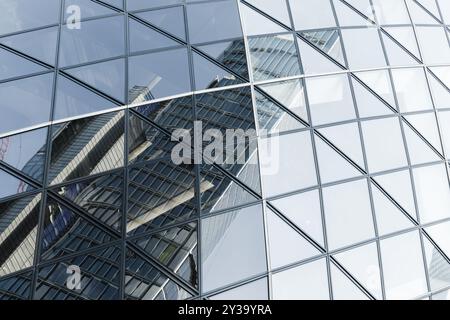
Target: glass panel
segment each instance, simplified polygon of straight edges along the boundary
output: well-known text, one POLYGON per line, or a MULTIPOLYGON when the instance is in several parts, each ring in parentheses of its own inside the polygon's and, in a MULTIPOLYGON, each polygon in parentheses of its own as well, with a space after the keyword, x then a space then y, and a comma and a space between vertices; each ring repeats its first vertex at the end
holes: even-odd
POLYGON ((418 26, 416 29, 418 40, 421 45, 424 62, 430 64, 448 64, 450 61, 450 47, 447 38, 445 34, 445 30, 439 27, 424 27, 418 26))
POLYGON ((346 275, 333 264, 331 264, 331 273, 333 293, 333 300, 368 300, 368 298, 346 275))
POLYGON ((272 277, 273 300, 329 300, 329 295, 326 260, 322 259, 317 261, 278 273, 274 274, 272 277))
POLYGON ((95 112, 110 109, 116 107, 117 105, 109 100, 74 82, 63 76, 59 76, 57 81, 55 106, 54 115, 54 120, 59 120, 76 116, 85 115, 95 112))
POLYGON ((34 258, 36 237, 39 217, 41 194, 36 194, 6 202, 0 203, 0 272, 0 277, 19 271, 32 266, 34 258))
POLYGON ((115 300, 119 298, 119 289, 120 277, 119 266, 121 251, 118 247, 109 247, 100 250, 68 259, 40 268, 38 275, 38 281, 34 298, 41 300, 106 300, 115 300), (80 289, 69 289, 66 285, 67 280, 74 271, 73 266, 78 266, 81 274, 81 282, 73 284, 79 284, 80 289))
POLYGON ((277 23, 271 20, 265 16, 254 10, 242 2, 240 8, 243 23, 244 31, 247 36, 261 35, 265 35, 275 33, 280 33, 288 31, 277 23))
POLYGON ((334 255, 333 258, 361 285, 377 299, 382 299, 382 291, 377 247, 375 243, 373 243, 362 246, 334 255))
POLYGON ((149 50, 153 50, 170 47, 181 45, 179 43, 151 28, 133 19, 129 19, 129 31, 130 51, 135 52, 149 50))
POLYGON ((246 284, 242 285, 238 287, 218 294, 213 296, 209 297, 209 299, 214 300, 269 300, 268 291, 268 283, 267 278, 265 278, 246 284))
POLYGON ((71 29, 63 27, 61 30, 61 39, 59 57, 59 63, 61 67, 64 67, 107 58, 123 55, 125 51, 124 35, 124 18, 121 16, 87 21, 82 23, 82 28, 78 29, 71 29))
POLYGON ((375 237, 370 200, 367 183, 366 179, 360 181, 342 184, 336 186, 324 188, 323 193, 324 208, 327 226, 327 233, 330 249, 335 249, 367 240, 375 237))
POLYGON ((106 15, 114 14, 117 11, 109 9, 105 6, 103 6, 99 3, 94 2, 89 0, 64 0, 64 20, 70 24, 74 19, 73 14, 78 11, 73 10, 72 6, 76 6, 80 11, 82 20, 89 18, 106 15))
POLYGON ((55 184, 94 174, 99 173, 123 166, 124 162, 123 156, 124 152, 124 112, 113 113, 105 114, 95 117, 80 119, 52 126, 52 149, 48 180, 50 184, 55 184))
POLYGON ((11 196, 22 193, 24 192, 33 190, 34 188, 29 185, 16 177, 8 173, 1 169, 0 170, 0 182, 1 180, 0 189, 0 199, 6 197, 11 196))
POLYGON ((202 258, 202 290, 205 292, 258 274, 266 271, 266 262, 264 233, 264 229, 262 219, 262 207, 258 205, 204 219, 201 224, 202 258), (251 225, 251 230, 247 227, 251 225))
POLYGON ((8 37, 0 38, 0 43, 1 43, 20 52, 28 55, 50 65, 55 65, 57 43, 58 31, 59 27, 53 27, 44 29, 13 35, 8 37))
MULTIPOLYGON (((338 30, 334 29, 329 29, 325 30, 321 29, 319 30, 314 30, 302 32, 301 35, 307 40, 311 43, 317 48, 340 63, 341 65, 345 65, 345 62, 343 54, 342 49, 340 38, 338 30)), ((301 49, 302 57, 304 60, 304 53, 301 49)), ((305 61, 302 62, 305 64, 305 61)))
POLYGON ((0 48, 0 61, 2 61, 0 67, 0 80, 27 75, 28 74, 47 70, 45 68, 9 51, 0 48))
POLYGON ((285 216, 293 223, 310 237, 321 245, 324 246, 321 210, 319 192, 316 190, 299 194, 271 201, 272 204, 285 216))
POLYGON ((407 166, 407 161, 402 136, 397 116, 396 118, 391 118, 376 120, 362 122, 362 127, 369 169, 370 172, 385 171, 391 169, 407 166), (384 156, 389 153, 389 157, 384 156))
POLYGON ((39 181, 41 181, 43 177, 45 152, 47 135, 47 128, 43 128, 36 130, 30 131, 20 134, 3 138, 0 139, 0 145, 2 146, 0 154, 0 160, 17 169, 26 175, 39 181))
POLYGON ((274 269, 294 263, 319 255, 321 252, 282 219, 271 210, 272 209, 266 208, 267 216, 267 220, 266 220, 268 231, 270 258, 270 267, 274 269))
POLYGON ((2 116, 0 119, 0 133, 5 133, 9 131, 26 128, 27 127, 49 121, 52 96, 53 78, 53 73, 49 73, 43 75, 2 83, 0 85, 0 110, 2 110, 2 116))
POLYGON ((79 214, 49 197, 48 196, 44 216, 43 233, 41 243, 41 256, 43 260, 54 259, 68 254, 80 252, 114 240, 112 236, 79 214))
POLYGON ((264 12, 275 19, 286 25, 290 27, 291 24, 285 0, 248 0, 247 2, 254 6, 258 9, 264 12))
MULTIPOLYGON (((169 8, 144 12, 136 13, 136 16, 165 31, 184 40, 186 39, 185 31, 184 16, 184 12, 183 7, 173 7, 169 8)), ((165 1, 163 0, 165 4, 169 4, 167 0, 165 1)), ((182 2, 181 0, 177 2, 182 2)))
POLYGON ((81 181, 55 188, 54 191, 76 206, 81 210, 90 215, 98 222, 120 231, 120 224, 123 212, 122 207, 123 181, 122 172, 114 172, 107 175, 100 176, 90 179, 85 179, 81 181))
POLYGON ((198 272, 197 267, 197 227, 196 223, 192 223, 177 227, 153 234, 132 241, 149 256, 157 260, 174 273, 182 278, 194 288, 198 288, 198 281, 197 276, 198 272))
POLYGON ((399 106, 401 112, 410 112, 433 108, 427 83, 423 69, 420 68, 416 69, 407 68, 409 69, 396 69, 392 70, 392 74, 399 106))
POLYGON ((192 295, 179 285, 157 269, 151 264, 133 250, 128 249, 126 253, 125 272, 125 298, 128 300, 182 300, 190 298, 192 295))
POLYGON ((377 28, 362 28, 360 29, 342 29, 342 35, 344 40, 344 44, 348 60, 349 66, 352 69, 361 69, 374 68, 386 66, 386 62, 380 40, 377 28))
POLYGON ((418 232, 412 232, 399 236, 383 240, 380 242, 383 267, 383 272, 386 290, 386 299, 411 299, 427 292, 427 287, 426 283, 424 266, 420 241, 418 232))
POLYGON ((153 53, 145 55, 129 57, 129 82, 128 86, 129 92, 129 103, 136 103, 186 92, 190 92, 190 80, 187 50, 183 48, 174 50, 153 53))
POLYGON ((450 217, 449 209, 450 207, 450 191, 448 177, 446 169, 444 165, 438 165, 436 166, 422 167, 413 169, 413 174, 415 183, 415 187, 419 211, 419 215, 422 223, 426 223, 450 217))
POLYGON ((305 0, 290 0, 290 5, 294 21, 295 29, 298 30, 308 29, 323 28, 332 27, 336 26, 336 24, 331 6, 329 0, 317 0, 313 1, 305 0))
POLYGON ((151 2, 147 0, 126 0, 127 2, 127 8, 129 11, 134 10, 144 9, 163 6, 166 6, 174 4, 182 3, 184 1, 182 0, 152 0, 151 2))
POLYGON ((121 102, 125 102, 125 59, 118 59, 101 63, 65 70, 65 72, 89 85, 114 98, 121 102))
POLYGON ((308 92, 311 116, 313 124, 318 125, 354 119, 356 117, 352 97, 349 86, 349 80, 347 75, 334 75, 325 77, 309 78, 306 79, 306 85, 308 92))
POLYGON ((260 146, 262 163, 261 166, 262 177, 265 188, 265 194, 268 196, 273 196, 306 188, 316 185, 317 181, 310 134, 309 132, 298 133, 269 138, 261 140, 260 146))
POLYGON ((187 5, 187 12, 189 31, 189 35, 191 43, 199 43, 211 41, 215 41, 228 39, 242 37, 242 33, 238 9, 236 1, 222 1, 216 2, 187 5))
POLYGON ((426 231, 433 241, 442 252, 445 256, 449 257, 450 255, 450 240, 448 236, 450 231, 450 222, 443 222, 445 223, 440 223, 436 225, 434 225, 425 229, 426 231))
POLYGON ((390 25, 395 24, 411 24, 409 17, 407 9, 404 0, 392 0, 388 1, 378 0, 374 0, 373 3, 379 23, 383 25, 384 24, 390 25))
MULTIPOLYGON (((144 166, 131 168, 129 172, 127 227, 127 233, 131 235, 162 227, 194 217, 196 215, 195 194, 195 174, 193 170, 193 166, 187 165, 176 165, 168 159, 161 157, 152 160, 144 166)), ((156 139, 155 144, 162 143, 156 139)))
POLYGON ((427 237, 423 237, 424 243, 425 254, 427 265, 428 274, 430 281, 430 286, 432 291, 438 290, 443 288, 447 288, 450 284, 450 263, 448 262, 448 258, 441 253, 436 246, 429 241, 427 237))
POLYGON ((0 5, 0 34, 4 34, 16 32, 48 25, 59 22, 60 0, 44 0, 40 1, 38 6, 30 5, 29 0, 3 0, 0 5))
POLYGON ((32 280, 32 276, 33 274, 31 270, 30 272, 18 274, 14 276, 1 279, 0 282, 0 300, 26 300, 30 299, 32 280))
POLYGON ((251 63, 253 71, 253 76, 255 81, 279 78, 292 76, 300 74, 300 70, 298 56, 294 41, 292 34, 285 34, 281 35, 253 37, 248 39, 248 44, 250 49, 251 63))

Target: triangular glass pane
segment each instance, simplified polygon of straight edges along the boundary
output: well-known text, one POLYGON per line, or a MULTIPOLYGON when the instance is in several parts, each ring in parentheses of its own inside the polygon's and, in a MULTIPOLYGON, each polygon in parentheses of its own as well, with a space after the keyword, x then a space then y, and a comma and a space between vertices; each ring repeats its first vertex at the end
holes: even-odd
POLYGON ((432 94, 434 99, 434 104, 437 109, 450 108, 450 89, 447 88, 440 82, 434 77, 434 75, 429 74, 428 79, 431 89, 432 94))
POLYGON ((437 161, 440 161, 441 159, 430 147, 430 146, 426 144, 424 140, 415 133, 408 125, 404 125, 405 136, 408 146, 408 151, 410 156, 411 164, 415 165, 437 161))
POLYGON ((384 27, 383 29, 387 31, 391 36, 407 49, 407 50, 418 58, 420 58, 420 54, 418 48, 416 38, 414 33, 414 29, 411 27, 396 26, 394 27, 384 27))
POLYGON ((450 222, 446 221, 448 222, 439 223, 431 226, 425 229, 427 233, 436 245, 442 251, 445 256, 449 257, 450 253, 450 243, 448 240, 448 236, 450 232, 450 222))
POLYGON ((222 210, 253 202, 257 200, 257 198, 242 187, 236 182, 212 166, 204 165, 202 166, 200 186, 202 214, 214 211, 222 210))
POLYGON ((129 31, 130 51, 135 52, 149 50, 153 50, 170 47, 181 45, 179 43, 151 28, 133 19, 129 19, 129 31))
POLYGON ((122 214, 123 190, 123 180, 122 173, 118 172, 114 172, 107 175, 99 176, 93 178, 89 178, 81 181, 63 185, 53 189, 59 195, 76 206, 81 210, 92 216, 96 221, 116 230, 120 230, 120 226, 122 214))
POLYGON ((192 297, 192 295, 160 271, 152 264, 140 256, 133 250, 129 248, 126 253, 125 268, 125 298, 128 300, 183 300, 192 297))
POLYGON ((0 170, 0 182, 1 180, 0 189, 0 199, 6 197, 14 195, 33 190, 34 188, 28 184, 14 176, 1 169, 0 170))
POLYGON ((450 90, 450 67, 446 67, 442 66, 444 67, 431 67, 430 70, 441 80, 443 84, 445 84, 448 89, 450 90))
POLYGON ((185 96, 180 98, 165 100, 144 105, 139 106, 133 109, 135 111, 146 118, 161 126, 165 129, 171 132, 180 129, 186 129, 188 130, 193 128, 194 117, 193 113, 194 109, 192 96, 185 96))
POLYGON ((252 9, 246 5, 241 5, 240 8, 241 11, 244 30, 244 32, 247 36, 262 35, 286 32, 287 30, 278 24, 274 22, 252 9))
POLYGON ((323 29, 317 30, 304 31, 300 34, 317 48, 340 63, 341 65, 345 65, 339 33, 337 29, 328 29, 324 30, 323 29))
POLYGON ((63 205, 54 199, 48 196, 44 216, 43 232, 41 246, 41 259, 46 260, 55 259, 67 255, 90 249, 95 247, 115 240, 114 237, 74 211, 63 205))
MULTIPOLYGON (((182 222, 197 215, 195 192, 195 173, 191 167, 186 166, 176 166, 166 161, 151 162, 144 166, 134 167, 129 170, 130 177, 128 186, 129 192, 128 198, 127 231, 128 235, 140 234, 147 231, 168 226, 172 224, 182 222), (159 190, 169 190, 162 194, 159 190), (145 185, 140 181, 145 181, 145 185)), ((205 188, 205 183, 201 187, 205 188)))
POLYGON ((449 259, 442 254, 428 238, 424 236, 423 238, 424 242, 425 255, 427 264, 428 275, 430 280, 430 286, 432 291, 435 291, 441 289, 450 285, 450 264, 449 259))
POLYGON ((301 261, 320 254, 321 252, 310 243, 303 236, 293 229, 273 212, 273 211, 267 208, 267 219, 269 243, 270 256, 271 264, 271 268, 274 269, 297 262, 301 261))
POLYGON ((0 133, 4 134, 10 131, 22 129, 32 126, 49 122, 52 101, 54 72, 45 74, 8 82, 0 83, 0 109, 2 113, 2 117, 0 117, 0 133))
POLYGON ((55 63, 56 52, 58 32, 58 27, 52 27, 50 28, 42 29, 35 31, 28 32, 2 38, 0 38, 0 43, 5 45, 18 51, 50 65, 54 65, 55 63))
POLYGON ((290 20, 287 7, 286 5, 286 1, 282 0, 247 0, 247 2, 275 19, 289 27, 290 27, 290 20))
POLYGON ((238 84, 244 82, 231 73, 218 65, 210 61, 196 52, 193 52, 193 60, 195 79, 195 85, 197 90, 221 87, 225 86, 238 84))
POLYGON ((363 292, 363 291, 354 284, 334 263, 331 263, 330 266, 331 275, 333 292, 333 300, 369 300, 369 298, 363 292))
POLYGON ((47 70, 47 69, 31 61, 13 53, 10 51, 0 48, 0 60, 2 62, 0 70, 0 80, 22 76, 33 73, 47 70))
POLYGON ((389 62, 390 66, 397 66, 416 65, 420 63, 417 61, 407 52, 391 39, 390 37, 383 34, 383 39, 386 52, 389 62))
POLYGON ((285 216, 293 223, 315 241, 322 246, 324 246, 322 222, 321 209, 319 194, 317 190, 316 190, 271 201, 272 204, 285 216))
POLYGON ((371 92, 359 82, 359 81, 352 77, 352 82, 355 96, 360 118, 373 117, 391 114, 394 112, 383 102, 371 92))
POLYGON ((306 43, 305 41, 298 37, 298 44, 300 52, 302 63, 304 70, 304 74, 313 74, 328 73, 333 72, 342 71, 342 68, 333 63, 330 59, 327 59, 324 55, 320 53, 311 45, 306 43))
MULTIPOLYGON (((339 21, 339 25, 342 27, 353 26, 363 26, 372 25, 374 24, 359 14, 351 8, 339 0, 333 2, 337 16, 339 21)), ((367 0, 367 7, 354 7, 358 10, 363 14, 367 15, 367 11, 371 8, 369 3, 367 0)), ((363 2, 354 3, 358 5, 363 5, 363 2)), ((371 10, 368 15, 371 16, 371 10)), ((350 1, 346 1, 351 4, 350 1)))
POLYGON ((244 40, 240 39, 237 40, 229 41, 200 46, 196 47, 201 51, 222 65, 226 66, 228 68, 245 79, 249 79, 247 64, 244 40))
POLYGON ((0 239, 5 239, 3 242, 4 247, 2 251, 0 266, 0 277, 6 276, 13 273, 23 270, 32 266, 36 249, 36 238, 38 233, 38 229, 41 201, 41 194, 39 193, 0 203, 0 219, 1 223, 0 234, 0 239))
POLYGON ((375 242, 367 245, 341 253, 333 256, 339 264, 357 281, 377 299, 382 299, 382 293, 380 275, 380 271, 378 259, 378 251, 375 242))
POLYGON ((429 143, 439 152, 442 152, 438 129, 436 120, 436 116, 434 112, 426 113, 411 115, 404 116, 405 118, 427 141, 429 143))
POLYGON ((48 175, 48 180, 49 184, 53 185, 70 181, 79 178, 101 173, 121 167, 124 163, 124 112, 113 112, 91 117, 74 120, 67 122, 53 125, 51 135, 52 139, 51 160, 48 175))
POLYGON ((170 270, 176 275, 188 282, 194 288, 198 288, 198 282, 197 275, 198 271, 197 250, 197 227, 196 223, 191 223, 185 225, 179 226, 140 238, 132 241, 138 246, 149 256, 155 259, 170 270))
POLYGON ((1 161, 19 170, 29 177, 42 182, 46 148, 47 132, 47 128, 43 128, 3 138, 0 139, 0 144, 2 147, 0 153, 0 161, 1 161))
POLYGON ((289 131, 304 128, 306 127, 296 119, 273 102, 269 97, 263 94, 256 90, 255 95, 255 99, 258 118, 260 134, 268 134, 272 133, 289 131))
POLYGON ((102 0, 100 1, 107 4, 111 4, 110 5, 120 9, 123 9, 123 0, 102 0))
POLYGON ((116 107, 115 104, 90 90, 74 82, 63 76, 59 76, 57 82, 57 88, 54 115, 54 120, 58 120, 71 117, 83 115, 116 107))
POLYGON ((321 259, 310 263, 301 265, 272 275, 272 299, 277 300, 330 300, 329 293, 328 276, 326 259, 321 259))
POLYGON ((361 173, 335 150, 329 145, 316 135, 316 148, 319 165, 321 179, 322 183, 329 183, 356 177, 362 175, 361 173))
POLYGON ((28 271, 28 272, 17 274, 13 276, 0 279, 0 300, 29 300, 30 298, 32 282, 33 271, 28 271))
POLYGON ((119 291, 121 274, 120 270, 121 266, 121 248, 117 246, 112 246, 100 249, 54 262, 46 265, 39 268, 38 277, 34 299, 41 300, 118 300, 120 296, 119 291), (67 284, 68 277, 75 272, 77 266, 81 272, 81 286, 82 290, 76 290, 77 281, 75 276, 72 283, 76 287, 70 290, 67 284))
POLYGON ((129 57, 129 103, 136 103, 157 98, 166 97, 177 94, 184 93, 191 91, 189 67, 187 50, 184 48, 174 50, 157 52, 144 55, 129 57))
POLYGON ((416 218, 414 201, 412 189, 411 184, 411 178, 408 170, 394 173, 374 177, 374 178, 393 200, 397 202, 403 209, 415 219, 416 218))
POLYGON ((106 15, 114 14, 116 11, 108 8, 96 2, 89 0, 65 0, 65 4, 64 13, 65 11, 64 21, 66 21, 70 24, 73 19, 73 13, 77 11, 72 10, 72 6, 76 6, 80 11, 82 20, 87 18, 91 18, 106 15))
POLYGON ((186 38, 185 29, 183 7, 173 7, 171 8, 165 8, 163 9, 137 13, 135 15, 140 18, 153 25, 183 40, 186 38))
POLYGON ((355 123, 349 123, 351 124, 338 125, 340 126, 327 127, 319 130, 320 133, 328 140, 339 149, 348 157, 352 160, 363 169, 365 168, 363 155, 362 153, 361 142, 358 125, 355 123))
POLYGON ((214 300, 269 300, 268 283, 267 278, 263 278, 240 286, 211 296, 207 299, 214 300))
POLYGON ((360 79, 364 83, 379 96, 384 100, 391 106, 395 107, 396 105, 394 97, 392 91, 392 86, 389 74, 386 70, 374 70, 376 71, 358 72, 353 74, 360 79))
POLYGON ((81 81, 116 99, 124 103, 125 101, 124 94, 125 96, 125 59, 119 59, 85 66, 77 68, 64 70, 67 73, 81 81))
POLYGON ((271 83, 259 86, 258 88, 262 89, 264 92, 300 117, 303 121, 308 122, 308 116, 305 99, 305 91, 302 82, 299 80, 289 80, 286 81, 271 83))
POLYGON ((414 2, 416 1, 411 1, 408 6, 409 10, 412 20, 415 24, 432 24, 436 25, 441 23, 436 19, 436 18, 431 15, 419 5, 414 2))
POLYGON ((417 0, 418 2, 419 3, 432 14, 433 14, 435 18, 439 18, 440 16, 439 11, 436 4, 436 0, 417 0))
POLYGON ((378 231, 379 235, 383 236, 397 231, 404 230, 415 226, 398 207, 380 191, 377 187, 373 185, 372 188, 372 193, 377 221, 378 231))
POLYGON ((250 49, 251 63, 253 70, 253 77, 255 81, 281 78, 299 75, 300 71, 299 60, 297 51, 292 34, 283 34, 279 35, 273 35, 253 37, 248 39, 248 44, 250 49), (273 61, 281 61, 283 62, 274 64, 273 61))
POLYGON ((373 12, 372 5, 370 1, 371 0, 338 0, 334 2, 345 2, 361 13, 370 18, 373 20, 373 12))

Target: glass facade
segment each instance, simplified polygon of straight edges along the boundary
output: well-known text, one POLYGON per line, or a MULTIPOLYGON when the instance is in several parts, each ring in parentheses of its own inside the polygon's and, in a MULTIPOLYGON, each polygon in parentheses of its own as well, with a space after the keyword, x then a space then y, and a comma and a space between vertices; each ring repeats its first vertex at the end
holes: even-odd
POLYGON ((0 13, 0 299, 104 299, 161 300, 202 299, 450 299, 450 0, 1 0, 0 13), (183 146, 186 151, 180 164, 174 161, 174 151, 183 146), (183 128, 189 139, 180 142, 173 136, 183 128), (232 141, 221 139, 234 129, 232 141), (242 138, 245 146, 232 144, 242 138), (210 147, 213 140, 220 148, 210 147))

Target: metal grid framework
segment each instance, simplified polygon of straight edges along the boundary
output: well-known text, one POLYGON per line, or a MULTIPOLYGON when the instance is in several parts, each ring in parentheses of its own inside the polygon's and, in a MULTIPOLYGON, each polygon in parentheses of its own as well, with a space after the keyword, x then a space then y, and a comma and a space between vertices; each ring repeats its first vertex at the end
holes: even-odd
MULTIPOLYGON (((41 0, 31 5, 27 0, 4 0, 0 6, 0 102, 2 113, 0 127, 0 299, 437 299, 450 298, 450 198, 448 153, 450 149, 450 4, 448 0, 244 0, 187 1, 89 0, 41 0), (202 121, 203 129, 255 129, 257 134, 248 138, 259 143, 246 145, 244 164, 236 162, 174 165, 170 154, 177 143, 170 138, 174 129, 195 129, 194 120, 202 121), (80 268, 81 288, 68 288, 69 268, 80 268), (76 26, 77 7, 81 15, 80 28, 76 26)), ((191 157, 199 157, 198 150, 192 150, 191 157)))

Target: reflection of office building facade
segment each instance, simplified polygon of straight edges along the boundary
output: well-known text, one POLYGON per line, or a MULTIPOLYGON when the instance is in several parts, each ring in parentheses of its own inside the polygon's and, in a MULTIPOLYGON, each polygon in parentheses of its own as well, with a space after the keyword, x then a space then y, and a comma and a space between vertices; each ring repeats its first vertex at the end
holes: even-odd
POLYGON ((0 96, 12 91, 17 98, 4 98, 5 119, 0 121, 0 299, 186 299, 198 297, 216 299, 392 299, 445 298, 450 287, 450 262, 446 246, 450 221, 447 152, 450 141, 446 124, 449 110, 448 56, 427 50, 432 45, 448 51, 448 9, 438 0, 436 6, 414 1, 374 1, 375 16, 365 16, 366 8, 340 0, 266 2, 225 0, 166 7, 127 1, 128 28, 124 27, 125 16, 122 1, 99 1, 80 6, 87 16, 77 34, 55 20, 57 0, 47 0, 38 18, 31 20, 22 0, 8 0, 5 5, 23 20, 21 28, 6 19, 0 31, 0 53, 4 66, 0 75, 0 96), (178 142, 170 138, 175 129, 194 130, 194 121, 201 121, 203 133, 210 129, 241 129, 250 132, 243 149, 234 145, 234 162, 175 165, 171 153, 178 142), (81 273, 81 289, 67 287, 68 267, 77 265, 81 273), (25 44, 38 36, 48 49, 59 38, 59 54, 25 44), (43 121, 31 109, 25 114, 21 106, 33 102, 40 114, 49 114, 43 121), (238 163, 239 152, 244 153, 245 163, 238 163), (312 18, 320 11, 321 19, 312 18))

